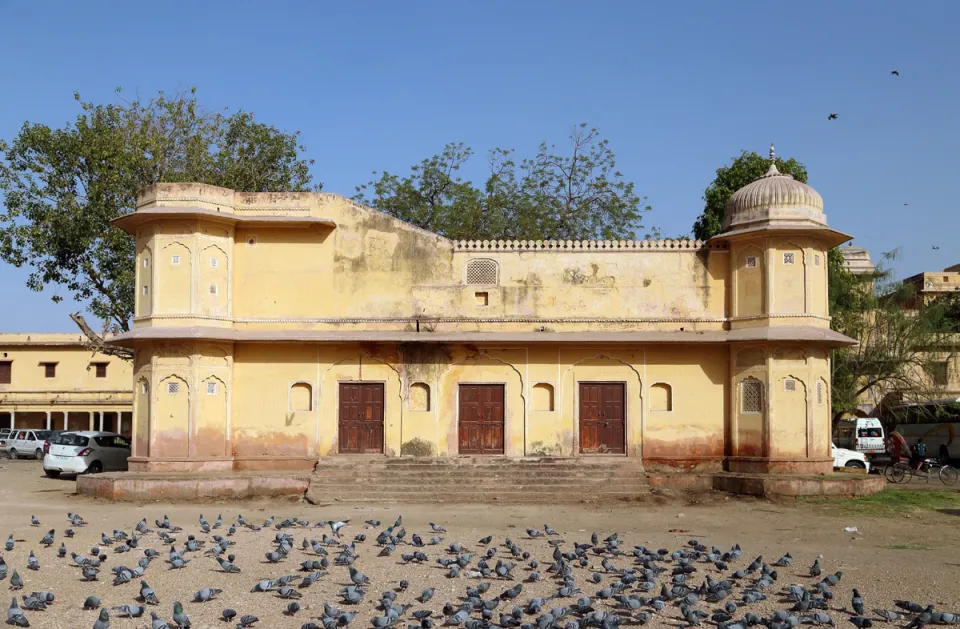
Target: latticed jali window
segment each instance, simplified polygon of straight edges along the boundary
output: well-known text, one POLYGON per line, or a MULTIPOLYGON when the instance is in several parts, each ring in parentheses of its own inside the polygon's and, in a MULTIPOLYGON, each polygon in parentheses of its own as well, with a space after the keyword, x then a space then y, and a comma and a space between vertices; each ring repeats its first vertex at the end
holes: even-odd
POLYGON ((498 263, 490 259, 476 259, 468 261, 466 269, 466 283, 469 285, 494 285, 498 283, 498 263))
POLYGON ((758 413, 762 412, 763 387, 759 380, 749 379, 741 382, 741 398, 742 412, 747 413, 758 413))

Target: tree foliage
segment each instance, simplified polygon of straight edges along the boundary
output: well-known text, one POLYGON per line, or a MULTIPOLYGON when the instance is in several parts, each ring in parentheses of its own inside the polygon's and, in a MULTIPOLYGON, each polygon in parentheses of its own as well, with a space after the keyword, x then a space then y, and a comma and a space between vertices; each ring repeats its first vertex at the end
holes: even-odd
MULTIPOLYGON (((766 173, 770 165, 770 160, 756 153, 744 150, 740 156, 733 158, 731 163, 718 169, 715 178, 704 192, 704 210, 694 223, 693 230, 696 239, 705 240, 721 232, 726 203, 735 191, 758 179, 766 173)), ((805 166, 793 158, 788 159, 776 158, 775 162, 778 170, 782 173, 791 175, 800 182, 807 183, 808 174, 805 166)))
MULTIPOLYGON (((835 417, 854 412, 865 393, 871 394, 872 402, 895 401, 921 401, 939 397, 942 387, 932 376, 932 369, 938 361, 934 358, 955 332, 949 313, 952 300, 937 300, 925 305, 920 302, 913 286, 893 280, 891 273, 881 261, 873 275, 854 275, 844 270, 836 254, 828 262, 841 268, 831 270, 830 302, 833 328, 859 342, 858 346, 835 350, 832 357, 833 409, 835 417)), ((883 255, 884 262, 895 256, 895 252, 883 255)))
POLYGON ((472 149, 460 143, 448 144, 440 154, 428 158, 413 166, 407 175, 373 172, 380 177, 358 187, 355 199, 397 218, 452 239, 630 239, 642 225, 642 215, 651 208, 635 192, 635 186, 616 169, 615 155, 597 130, 581 124, 570 134, 569 152, 560 155, 555 146, 542 143, 533 157, 516 161, 513 149, 496 148, 488 156, 489 175, 481 189, 460 176, 461 167, 474 155, 472 149))
MULTIPOLYGON (((0 217, 0 258, 16 266, 31 268, 26 285, 37 292, 50 285, 66 288, 75 300, 88 303, 90 311, 114 330, 128 331, 134 305, 134 243, 132 237, 110 226, 110 220, 135 210, 136 190, 157 182, 195 181, 246 191, 300 191, 310 188, 312 160, 303 159, 297 133, 287 133, 257 121, 252 113, 242 111, 229 115, 205 111, 197 102, 195 90, 168 95, 162 92, 151 98, 94 105, 74 94, 81 110, 75 120, 60 129, 27 121, 11 141, 0 140, 0 190, 5 208, 0 217)), ((57 292, 53 301, 64 299, 57 292)))

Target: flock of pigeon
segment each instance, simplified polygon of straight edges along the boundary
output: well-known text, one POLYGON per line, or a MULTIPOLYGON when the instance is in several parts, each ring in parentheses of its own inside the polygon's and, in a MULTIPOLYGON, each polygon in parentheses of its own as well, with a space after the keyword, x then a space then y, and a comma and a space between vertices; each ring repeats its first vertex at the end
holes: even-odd
MULTIPOLYGON (((221 621, 238 627, 273 627, 281 615, 305 617, 300 629, 347 629, 362 609, 374 629, 430 629, 436 626, 469 629, 616 629, 621 625, 644 625, 655 621, 682 627, 713 625, 720 629, 793 629, 802 624, 835 627, 841 619, 861 629, 868 629, 874 622, 903 623, 905 629, 921 629, 930 624, 960 624, 960 613, 934 611, 934 606, 910 601, 894 601, 895 610, 873 609, 872 615, 859 591, 853 587, 849 607, 835 602, 843 572, 823 573, 818 558, 809 569, 809 582, 783 585, 779 571, 794 571, 789 553, 768 565, 762 556, 749 560, 737 545, 725 552, 694 539, 678 550, 629 546, 616 532, 602 539, 596 532, 587 541, 567 543, 553 528, 527 529, 525 537, 444 543, 445 528, 432 522, 426 539, 405 529, 401 518, 381 530, 380 520, 367 520, 361 531, 348 535, 349 520, 311 523, 298 518, 268 519, 259 526, 239 516, 228 526, 219 516, 212 525, 200 515, 198 535, 187 535, 166 516, 152 528, 142 519, 129 534, 121 530, 101 535, 101 544, 85 556, 69 550, 53 529, 40 538, 40 557, 31 550, 25 568, 34 572, 50 565, 74 568, 81 582, 112 580, 117 599, 131 602, 107 608, 97 596, 88 596, 81 606, 91 614, 92 629, 109 629, 112 619, 151 617, 150 629, 191 628, 191 621, 183 602, 163 600, 147 583, 154 561, 171 570, 189 570, 204 561, 242 588, 245 574, 263 573, 267 564, 297 565, 296 574, 256 580, 251 591, 279 600, 273 618, 261 618, 226 608, 218 615, 221 621), (376 584, 358 568, 362 552, 367 566, 379 558, 402 565, 436 565, 439 578, 466 582, 461 596, 440 605, 434 597, 441 586, 412 589, 408 580, 376 584), (271 552, 243 567, 231 550, 235 534, 273 535, 271 552), (337 601, 325 601, 311 586, 324 580, 343 584, 337 601), (524 586, 553 594, 524 599, 524 586), (123 558, 140 555, 132 569, 123 558), (162 551, 150 547, 151 543, 168 547, 162 551)), ((7 625, 29 628, 31 620, 81 601, 61 602, 53 592, 35 591, 25 596, 26 579, 0 556, 0 581, 7 580, 14 594, 7 613, 7 625)), ((187 607, 231 599, 221 588, 203 588, 192 594, 187 607)), ((65 539, 87 524, 80 515, 70 513, 65 539)), ((11 534, 4 549, 12 552, 18 541, 11 534)), ((32 517, 31 525, 41 527, 38 518, 32 517)))

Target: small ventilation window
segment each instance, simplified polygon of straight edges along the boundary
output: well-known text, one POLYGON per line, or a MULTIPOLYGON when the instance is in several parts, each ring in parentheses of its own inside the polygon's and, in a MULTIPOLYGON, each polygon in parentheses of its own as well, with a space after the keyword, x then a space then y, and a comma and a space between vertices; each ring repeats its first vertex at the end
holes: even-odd
POLYGON ((217 295, 218 293, 218 285, 216 284, 210 284, 209 289, 209 293, 212 295, 217 295))
POLYGON ((246 241, 247 246, 251 247, 256 245, 257 243, 257 238, 253 236, 250 236, 246 241))
POLYGON ((167 383, 166 389, 168 394, 178 394, 180 390, 180 382, 172 381, 167 383))
POLYGON ((787 392, 796 392, 796 380, 792 379, 786 379, 784 382, 784 390, 787 392))
POLYGON ((816 389, 816 401, 817 405, 824 405, 824 385, 822 381, 818 381, 816 389))
POLYGON ((207 395, 218 395, 218 383, 214 381, 210 381, 206 383, 206 391, 207 395))
POLYGON ((216 258, 210 258, 210 267, 213 268, 218 268, 218 259, 216 258))
POLYGON ((180 256, 178 255, 173 255, 171 258, 171 264, 174 265, 179 265, 180 263, 180 256))
POLYGON ((43 365, 45 378, 55 378, 56 372, 57 363, 53 362, 48 363, 40 363, 43 365))
POLYGON ((741 384, 741 408, 743 413, 762 413, 763 385, 759 380, 753 379, 746 379, 741 384))
POLYGON ((819 254, 815 254, 814 259, 815 266, 820 266, 820 256, 819 254))
POLYGON ((147 296, 149 293, 149 288, 147 285, 143 285, 142 288, 142 295, 147 296))
POLYGON ((478 306, 489 306, 489 292, 475 292, 475 304, 478 306))
POLYGON ((489 259, 476 259, 468 261, 466 269, 466 283, 469 285, 496 285, 498 282, 498 275, 499 265, 495 260, 489 259))
POLYGON ((795 261, 795 254, 791 252, 792 253, 783 253, 783 263, 786 265, 793 265, 795 261))
POLYGON ((140 383, 141 385, 141 393, 145 395, 149 393, 149 389, 148 384, 145 380, 140 383))
POLYGON ((149 258, 145 257, 143 259, 143 266, 144 268, 148 268, 149 266, 149 258))
POLYGON ((757 266, 758 260, 756 256, 746 256, 746 268, 756 268, 757 266))
POLYGON ((108 363, 95 363, 95 378, 107 378, 107 369, 108 363))

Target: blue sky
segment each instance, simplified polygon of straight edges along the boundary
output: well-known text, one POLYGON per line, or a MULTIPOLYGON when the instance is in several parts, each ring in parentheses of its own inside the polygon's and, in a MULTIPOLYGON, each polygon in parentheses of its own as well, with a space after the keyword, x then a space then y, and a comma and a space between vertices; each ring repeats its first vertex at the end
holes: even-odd
MULTIPOLYGON (((300 132, 326 191, 350 194, 376 170, 401 171, 452 141, 464 141, 478 152, 468 176, 482 178, 486 150, 503 145, 531 154, 542 139, 561 144, 574 124, 585 121, 599 128, 618 156, 618 165, 654 207, 644 220, 671 235, 688 232, 702 208, 702 194, 717 169, 745 148, 763 153, 773 141, 779 155, 796 157, 809 167, 811 184, 822 194, 831 226, 856 236, 855 242, 875 253, 901 248, 894 268, 900 276, 960 263, 960 214, 956 202, 960 116, 960 36, 960 2, 812 1, 800 3, 687 1, 667 2, 478 1, 336 2, 61 2, 0 0, 0 136, 10 139, 25 120, 61 126, 77 114, 73 90, 94 101, 110 100, 117 85, 144 95, 196 86, 205 107, 253 110, 261 121, 300 132)), ((0 331, 75 331, 66 315, 79 305, 51 303, 52 290, 38 294, 23 287, 26 271, 0 264, 0 331)))

